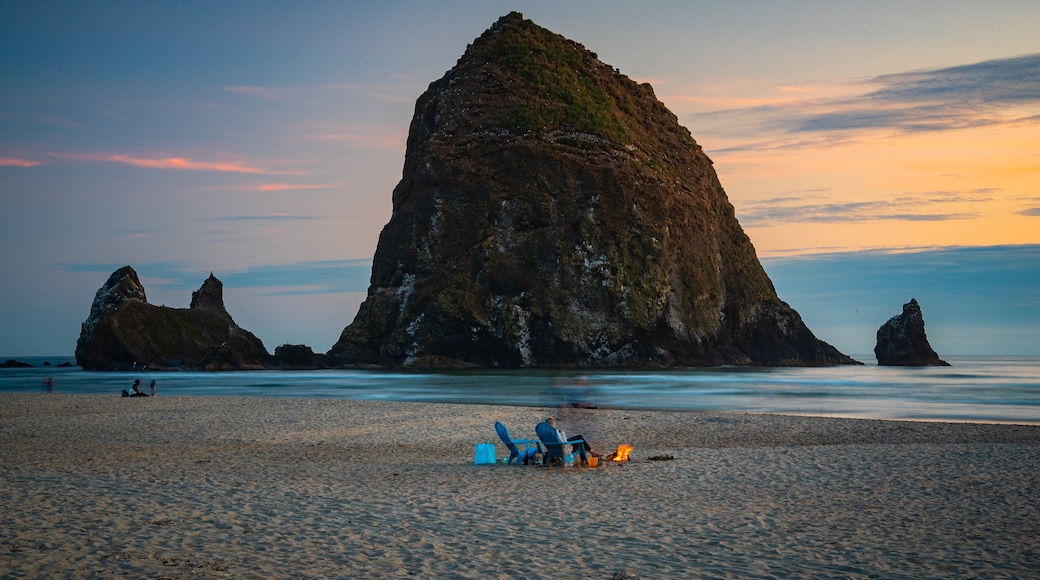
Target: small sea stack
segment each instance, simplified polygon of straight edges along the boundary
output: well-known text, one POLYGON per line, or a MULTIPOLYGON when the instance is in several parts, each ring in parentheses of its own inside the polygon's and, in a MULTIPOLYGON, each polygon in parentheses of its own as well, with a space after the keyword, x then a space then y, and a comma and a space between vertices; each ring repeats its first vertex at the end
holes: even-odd
POLYGON ((928 341, 921 309, 916 299, 912 299, 903 306, 902 313, 891 318, 878 329, 876 346, 874 350, 879 366, 951 366, 945 361, 941 360, 928 341))

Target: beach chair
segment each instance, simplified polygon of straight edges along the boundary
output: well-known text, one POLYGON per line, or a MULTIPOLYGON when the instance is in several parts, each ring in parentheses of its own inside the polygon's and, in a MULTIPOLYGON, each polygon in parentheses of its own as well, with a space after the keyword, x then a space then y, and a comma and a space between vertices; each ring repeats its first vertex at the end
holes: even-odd
POLYGON ((509 434, 507 428, 500 422, 496 422, 495 427, 496 431, 510 453, 507 463, 519 465, 521 462, 525 465, 536 460, 536 454, 542 451, 538 441, 525 439, 512 439, 509 434), (524 447, 519 449, 518 445, 524 447))
POLYGON ((546 449, 543 455, 543 465, 548 466, 552 458, 560 458, 564 465, 575 460, 576 456, 580 457, 581 465, 587 464, 587 459, 582 439, 576 439, 569 441, 562 441, 555 427, 546 422, 541 422, 536 425, 536 433, 539 439, 546 449), (564 445, 572 445, 572 451, 566 454, 564 445))

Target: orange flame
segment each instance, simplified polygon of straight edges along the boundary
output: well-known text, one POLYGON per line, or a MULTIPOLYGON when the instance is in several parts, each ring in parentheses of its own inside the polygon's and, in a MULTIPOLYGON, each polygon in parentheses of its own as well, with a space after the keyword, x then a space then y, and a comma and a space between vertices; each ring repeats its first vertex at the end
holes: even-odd
POLYGON ((617 449, 612 455, 612 461, 616 462, 629 461, 629 455, 633 449, 633 447, 629 445, 625 444, 620 444, 617 449))

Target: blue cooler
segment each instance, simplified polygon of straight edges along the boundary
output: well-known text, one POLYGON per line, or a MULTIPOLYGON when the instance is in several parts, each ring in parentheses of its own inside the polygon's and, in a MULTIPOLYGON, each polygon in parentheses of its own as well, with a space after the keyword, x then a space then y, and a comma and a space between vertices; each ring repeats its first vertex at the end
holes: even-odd
POLYGON ((474 455, 474 463, 478 465, 485 464, 492 464, 496 463, 495 448, 493 443, 481 443, 476 445, 474 455))

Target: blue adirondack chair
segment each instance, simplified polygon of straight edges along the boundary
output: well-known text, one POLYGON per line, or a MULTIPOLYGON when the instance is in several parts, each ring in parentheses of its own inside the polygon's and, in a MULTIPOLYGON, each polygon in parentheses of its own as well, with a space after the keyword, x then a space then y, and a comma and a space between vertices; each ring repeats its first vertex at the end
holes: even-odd
POLYGON ((541 452, 541 448, 538 441, 525 439, 512 439, 509 434, 507 428, 500 422, 495 422, 496 431, 510 453, 507 463, 514 463, 518 466, 521 462, 525 465, 536 460, 536 454, 541 452))
POLYGON ((584 448, 583 441, 579 439, 568 441, 562 441, 556 428, 546 422, 541 422, 536 425, 536 433, 542 444, 545 446, 546 450, 543 454, 543 465, 549 465, 552 458, 559 458, 565 466, 568 462, 574 461, 576 457, 580 457, 581 464, 587 464, 587 459, 584 448), (564 453, 564 445, 572 444, 572 453, 564 453))

